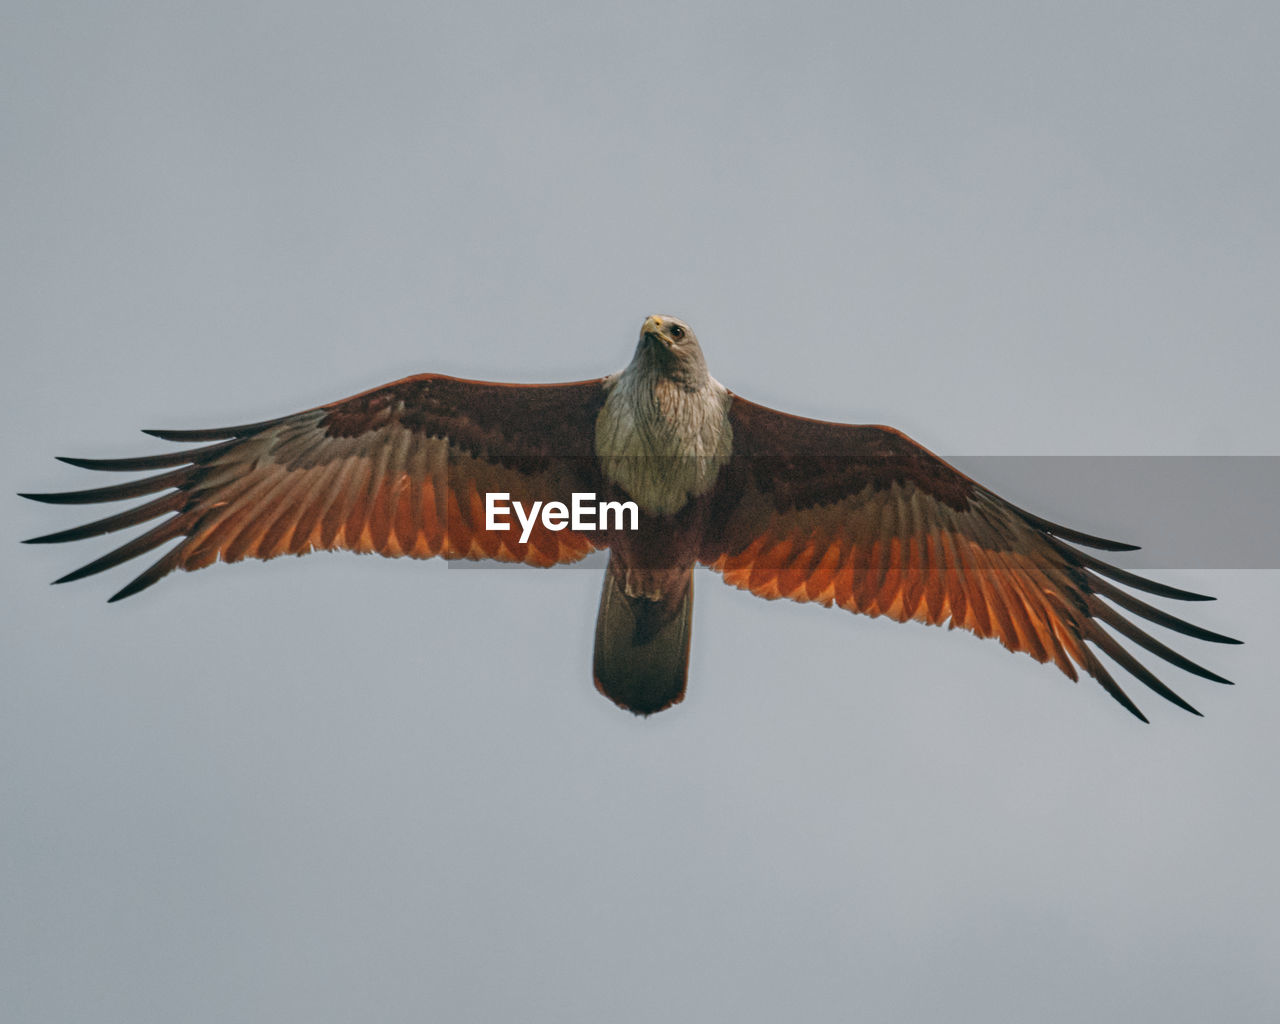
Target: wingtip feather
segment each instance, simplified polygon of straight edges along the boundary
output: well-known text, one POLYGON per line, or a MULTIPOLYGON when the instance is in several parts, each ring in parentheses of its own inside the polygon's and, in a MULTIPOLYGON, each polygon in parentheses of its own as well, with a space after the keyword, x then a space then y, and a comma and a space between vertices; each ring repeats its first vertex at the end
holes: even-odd
POLYGON ((250 424, 208 429, 189 429, 185 430, 148 428, 142 430, 143 433, 163 440, 178 442, 217 442, 252 436, 278 423, 280 419, 273 419, 250 424))
POLYGON ((1104 539, 1095 537, 1090 539, 1095 543, 1086 546, 1092 546, 1099 550, 1105 550, 1115 552, 1130 552, 1142 550, 1140 545, 1125 542, 1113 541, 1104 541, 1104 539))
POLYGON ((107 603, 114 603, 123 600, 140 592, 153 584, 157 580, 148 580, 141 583, 136 579, 124 587, 108 598, 107 603))

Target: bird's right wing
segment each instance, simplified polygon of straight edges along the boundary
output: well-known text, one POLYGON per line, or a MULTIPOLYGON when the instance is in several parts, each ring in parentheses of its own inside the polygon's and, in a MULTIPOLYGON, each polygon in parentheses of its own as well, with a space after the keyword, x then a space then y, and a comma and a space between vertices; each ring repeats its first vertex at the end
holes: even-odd
POLYGON ((179 542, 111 599, 117 600, 149 587, 174 569, 194 570, 213 563, 339 549, 393 556, 492 559, 542 566, 578 560, 599 546, 597 534, 547 529, 539 519, 525 543, 513 515, 510 531, 487 530, 485 493, 505 492, 528 508, 534 501, 570 503, 572 492, 599 490, 598 467, 593 448, 595 420, 604 398, 601 380, 549 385, 510 385, 420 374, 338 402, 271 421, 225 429, 147 431, 165 440, 203 445, 161 455, 106 460, 65 458, 61 461, 92 470, 166 472, 91 490, 24 496, 53 504, 80 504, 131 499, 165 492, 149 502, 90 524, 32 539, 35 544, 92 538, 168 516, 146 532, 56 582, 65 582, 98 573, 181 537, 179 542))
POLYGON ((889 428, 820 422, 778 412, 734 396, 730 412, 734 453, 713 494, 713 513, 700 560, 725 576, 725 581, 763 597, 832 604, 863 614, 959 627, 1056 665, 1074 681, 1078 665, 1138 718, 1144 718, 1088 645, 1097 648, 1154 691, 1187 710, 1195 711, 1114 639, 1104 626, 1178 667, 1210 680, 1226 682, 1149 635, 1122 611, 1200 640, 1236 643, 1155 608, 1115 584, 1181 601, 1207 598, 1142 578, 1076 549, 1075 544, 1111 551, 1132 550, 1132 546, 1104 540, 1041 519, 1010 504, 900 433, 889 428))

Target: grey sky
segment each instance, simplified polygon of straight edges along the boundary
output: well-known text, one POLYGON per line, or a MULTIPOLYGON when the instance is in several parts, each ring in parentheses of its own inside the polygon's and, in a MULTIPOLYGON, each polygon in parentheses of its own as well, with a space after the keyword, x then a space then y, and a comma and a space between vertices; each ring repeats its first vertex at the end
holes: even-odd
MULTIPOLYGON (((1280 891, 1275 872, 1277 574, 1184 558, 1237 495, 1223 492, 1165 531, 1166 512, 1127 500, 1115 522, 1075 495, 1070 523, 1141 544, 1158 531, 1160 578, 1220 598, 1188 612, 1246 647, 1178 646, 1239 683, 1229 690, 1168 670, 1203 721, 1130 688, 1154 724, 1137 724, 1098 688, 961 634, 758 600, 699 574, 689 699, 644 722, 615 709, 591 689, 589 654, 601 570, 486 570, 339 555, 215 567, 107 607, 127 570, 63 588, 46 585, 104 547, 19 547, 17 539, 81 521, 81 515, 6 498, 0 718, 0 1000, 15 1021, 884 1021, 1275 1020, 1280 1012, 1280 891)), ((138 428, 218 426, 288 413, 421 370, 522 382, 599 376, 625 364, 646 313, 674 313, 695 326, 716 378, 752 400, 820 418, 895 424, 934 450, 961 455, 1276 455, 1280 248, 1278 19, 1271 4, 511 4, 425 5, 9 3, 0 35, 5 375, 0 376, 0 445, 8 491, 77 488, 96 482, 51 458, 160 451, 138 428)), ((1052 519, 1066 514, 1014 474, 1000 493, 1052 519)))

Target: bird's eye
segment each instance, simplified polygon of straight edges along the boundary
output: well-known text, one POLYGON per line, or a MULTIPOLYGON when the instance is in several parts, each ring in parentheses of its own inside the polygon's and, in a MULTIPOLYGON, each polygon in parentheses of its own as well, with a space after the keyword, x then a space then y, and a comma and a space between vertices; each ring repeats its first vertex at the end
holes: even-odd
POLYGON ((670 329, 670 333, 673 338, 678 340, 684 337, 686 332, 682 326, 676 324, 672 324, 670 329))

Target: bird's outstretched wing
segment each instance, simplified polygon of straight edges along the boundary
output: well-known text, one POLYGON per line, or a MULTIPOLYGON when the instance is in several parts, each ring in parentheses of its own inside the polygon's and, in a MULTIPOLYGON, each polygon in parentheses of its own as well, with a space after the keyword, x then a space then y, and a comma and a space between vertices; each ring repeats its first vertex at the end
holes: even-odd
POLYGON ((507 492, 527 507, 534 501, 570 501, 572 492, 598 490, 598 469, 593 449, 594 423, 604 398, 600 380, 550 385, 509 385, 421 374, 321 407, 271 421, 224 429, 146 431, 164 440, 202 445, 162 455, 107 460, 63 458, 70 464, 96 471, 165 471, 149 477, 84 491, 24 496, 53 504, 80 504, 131 499, 165 492, 149 502, 87 525, 31 539, 30 543, 51 543, 95 537, 168 516, 146 532, 56 582, 68 582, 106 570, 178 538, 183 539, 113 597, 114 601, 141 591, 175 569, 193 570, 214 563, 336 549, 414 557, 485 558, 543 566, 580 559, 597 546, 590 533, 549 530, 539 521, 523 544, 518 522, 511 531, 486 530, 485 492, 507 492))
POLYGON ((718 481, 700 561, 724 575, 726 582, 763 597, 833 605, 868 615, 957 626, 1057 666, 1074 681, 1082 668, 1133 714, 1146 720, 1088 645, 1092 645, 1161 696, 1189 711, 1198 713, 1117 642, 1105 626, 1169 663, 1208 680, 1229 682, 1165 646, 1117 609, 1194 638, 1223 643, 1239 642, 1188 623, 1146 603, 1115 584, 1179 601, 1210 599, 1136 576, 1072 547, 1072 543, 1108 551, 1133 550, 1133 546, 1096 538, 1049 522, 1013 506, 890 427, 827 423, 784 414, 734 396, 730 410, 734 456, 718 481))

